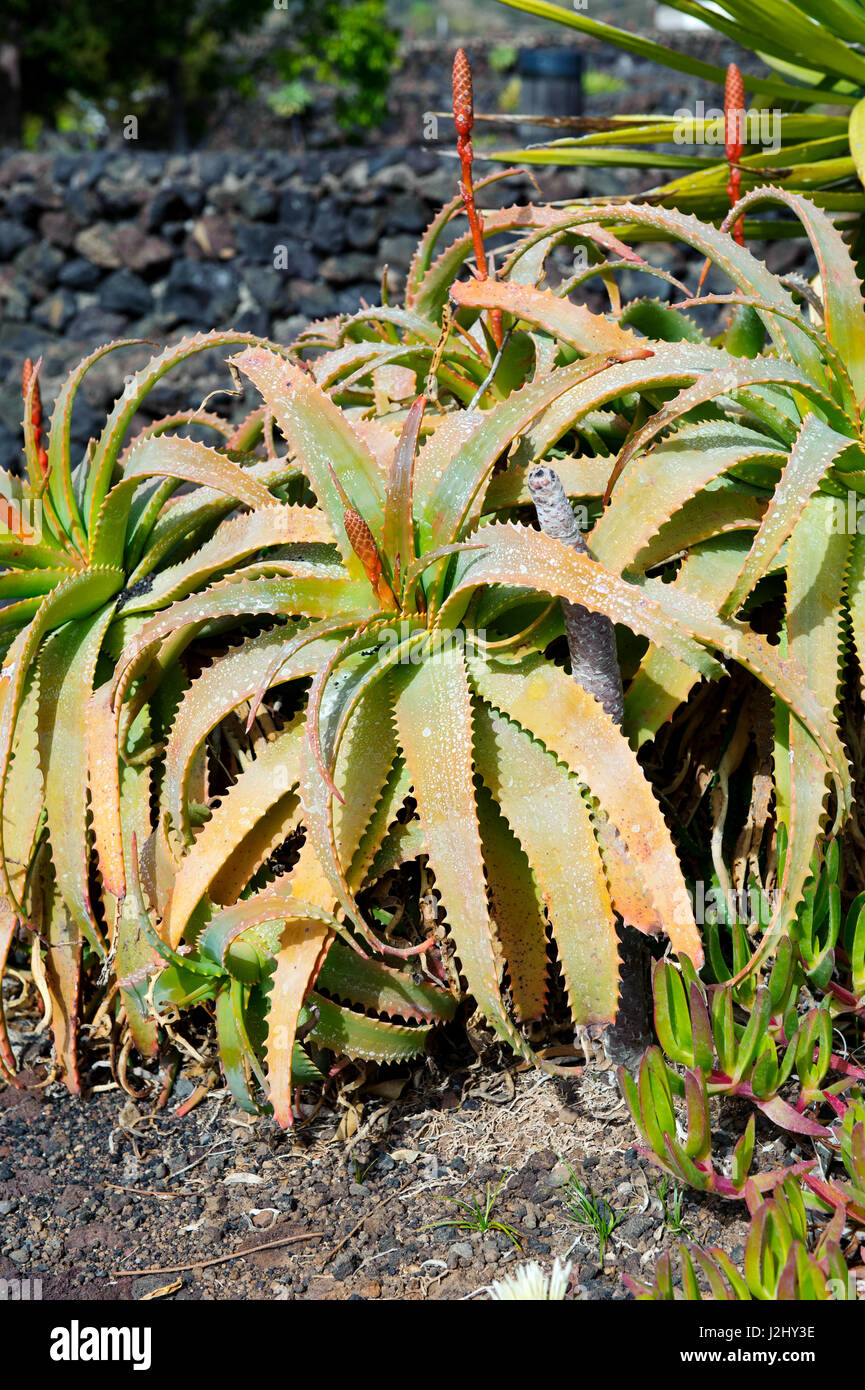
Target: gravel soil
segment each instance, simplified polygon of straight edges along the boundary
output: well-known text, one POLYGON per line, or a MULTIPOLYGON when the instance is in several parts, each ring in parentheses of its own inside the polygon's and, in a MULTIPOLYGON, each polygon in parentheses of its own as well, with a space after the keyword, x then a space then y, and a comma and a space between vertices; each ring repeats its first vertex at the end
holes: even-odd
MULTIPOLYGON (((306 1121, 284 1134, 270 1119, 245 1116, 224 1091, 212 1091, 188 1114, 177 1115, 184 1077, 164 1109, 155 1109, 155 1084, 136 1100, 105 1080, 82 1101, 74 1100, 36 1064, 20 1078, 26 1088, 0 1089, 0 1278, 41 1279, 44 1300, 126 1300, 463 1299, 488 1297, 489 1284, 529 1258, 549 1267, 556 1255, 572 1261, 571 1296, 591 1300, 630 1299, 622 1274, 650 1280, 657 1257, 685 1238, 672 1217, 672 1183, 661 1200, 661 1175, 634 1149, 636 1135, 609 1066, 582 1070, 567 1082, 496 1060, 440 1068, 433 1058, 412 1071, 379 1071, 326 1088, 325 1099, 305 1090, 306 1121), (597 1236, 570 1212, 572 1177, 620 1218, 601 1260, 597 1236), (440 1224, 465 1215, 452 1199, 484 1201, 502 1183, 489 1218, 510 1229, 475 1230, 440 1224)), ((747 1230, 744 1205, 685 1192, 679 1217, 693 1243, 723 1247, 740 1264, 747 1230)), ((793 1161, 785 1140, 761 1120, 760 1167, 793 1161)), ((716 1149, 733 1146, 744 1119, 729 1106, 729 1134, 716 1132, 716 1149)))

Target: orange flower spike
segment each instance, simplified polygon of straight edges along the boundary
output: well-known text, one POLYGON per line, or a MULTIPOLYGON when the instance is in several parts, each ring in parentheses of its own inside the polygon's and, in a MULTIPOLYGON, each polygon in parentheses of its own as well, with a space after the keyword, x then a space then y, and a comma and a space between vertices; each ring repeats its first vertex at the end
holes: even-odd
POLYGON ((30 423, 32 428, 37 457, 43 478, 47 478, 48 466, 47 452, 42 446, 42 421, 43 415, 40 390, 37 375, 32 360, 28 357, 24 362, 22 370, 22 395, 26 405, 28 392, 33 381, 33 391, 31 403, 30 423))
MULTIPOLYGON (((453 113, 457 136, 457 150, 461 166, 461 179, 459 185, 470 227, 474 246, 477 278, 484 281, 488 278, 488 267, 483 238, 483 224, 474 202, 472 173, 473 151, 471 136, 474 122, 472 80, 470 67, 465 50, 459 48, 454 59, 452 77, 453 113)), ((492 335, 497 347, 501 347, 502 337, 501 310, 493 310, 490 316, 490 326, 492 335)))
POLYGON ((365 520, 354 508, 347 505, 344 509, 344 523, 347 537, 353 549, 360 559, 369 580, 383 607, 396 609, 397 605, 396 599, 383 573, 380 556, 373 536, 365 520))
MULTIPOLYGON (((743 77, 735 62, 728 65, 725 89, 724 113, 725 117, 725 152, 729 167, 729 178, 727 190, 732 207, 739 199, 741 183, 741 171, 739 164, 742 157, 745 120, 745 94, 743 77)), ((744 219, 740 218, 731 232, 738 244, 744 245, 744 219)))

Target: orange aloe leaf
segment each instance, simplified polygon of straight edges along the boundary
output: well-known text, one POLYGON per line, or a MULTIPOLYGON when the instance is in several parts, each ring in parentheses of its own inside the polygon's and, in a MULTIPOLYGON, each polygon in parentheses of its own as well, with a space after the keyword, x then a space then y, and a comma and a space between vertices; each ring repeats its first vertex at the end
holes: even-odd
POLYGON ((574 773, 597 799, 622 839, 626 853, 640 877, 646 893, 677 953, 686 953, 699 967, 704 955, 676 852, 660 809, 631 748, 605 710, 564 672, 536 654, 517 666, 501 667, 475 659, 470 660, 471 682, 481 697, 521 726, 574 773))
POLYGON ((480 705, 475 712, 475 741, 478 770, 527 855, 548 910, 574 1022, 582 1026, 612 1022, 616 1015, 618 996, 618 953, 615 920, 602 861, 585 801, 576 780, 518 725, 480 705))

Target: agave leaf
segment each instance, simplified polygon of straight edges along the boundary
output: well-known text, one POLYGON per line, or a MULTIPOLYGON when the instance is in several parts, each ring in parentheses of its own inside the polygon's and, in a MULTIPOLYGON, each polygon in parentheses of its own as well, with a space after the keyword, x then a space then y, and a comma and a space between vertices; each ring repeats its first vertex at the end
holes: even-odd
POLYGON ((698 967, 703 961, 702 948, 678 860, 658 804, 626 740, 598 702, 543 657, 532 656, 518 667, 504 667, 474 659, 470 661, 471 682, 481 697, 517 723, 569 768, 597 799, 615 827, 676 952, 687 954, 698 967))
POLYGON ((721 609, 722 615, 736 612, 793 531, 805 507, 839 453, 849 446, 849 439, 836 433, 810 412, 805 418, 779 483, 771 499, 747 560, 731 592, 721 609))
POLYGON ((292 795, 299 781, 299 757, 304 734, 304 721, 299 716, 274 739, 263 746, 254 761, 242 770, 206 823, 179 868, 169 902, 164 924, 165 937, 175 949, 182 939, 192 913, 219 873, 227 856, 245 835, 252 831, 263 816, 283 798, 292 795))
POLYGON ((261 348, 248 350, 231 360, 255 384, 273 414, 310 483, 339 546, 346 568, 353 577, 362 577, 363 569, 346 535, 343 502, 332 481, 331 469, 352 505, 366 521, 375 537, 381 538, 384 512, 382 479, 371 452, 355 433, 344 414, 304 371, 261 348))
POLYGON ((475 745, 478 770, 526 853, 547 906, 574 1022, 581 1026, 611 1023, 616 1015, 618 996, 618 952, 614 915, 602 863, 588 811, 577 782, 519 726, 482 707, 475 708, 475 745))
POLYGON ((40 660, 40 759, 43 770, 45 802, 57 888, 69 913, 95 952, 102 952, 101 934, 94 916, 89 890, 89 847, 87 830, 88 744, 81 736, 81 713, 90 699, 97 662, 105 633, 113 615, 113 604, 84 620, 65 625, 47 641, 40 660))
POLYGON ((394 679, 397 735, 412 781, 414 795, 429 852, 429 858, 447 914, 457 954, 471 994, 499 1036, 523 1057, 529 1055, 527 1046, 506 1015, 501 996, 501 968, 494 949, 489 918, 485 877, 473 784, 473 742, 471 702, 463 654, 454 643, 433 649, 417 668, 401 669, 394 679))
MULTIPOLYGON (((484 784, 477 788, 477 802, 484 861, 486 865, 493 919, 497 936, 505 955, 515 1017, 520 1024, 542 1017, 546 1002, 548 961, 546 937, 546 918, 541 893, 525 851, 510 825, 498 808, 494 797, 484 784)), ((478 766, 483 769, 483 739, 476 710, 478 766)), ((395 831, 409 832, 406 838, 413 840, 412 827, 396 826, 395 831)))
POLYGON ((560 299, 552 292, 514 283, 474 279, 464 282, 456 282, 451 288, 451 297, 459 305, 482 309, 501 309, 528 323, 543 330, 587 355, 599 353, 618 354, 630 352, 640 345, 640 339, 636 335, 621 328, 618 324, 590 311, 584 306, 560 299))

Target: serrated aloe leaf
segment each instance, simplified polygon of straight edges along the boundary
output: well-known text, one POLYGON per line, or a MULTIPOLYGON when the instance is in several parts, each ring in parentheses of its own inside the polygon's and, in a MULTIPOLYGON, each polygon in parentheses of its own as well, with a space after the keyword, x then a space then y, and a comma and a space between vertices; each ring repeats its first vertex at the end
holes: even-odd
MULTIPOLYGON (((651 645, 626 693, 624 731, 636 749, 653 736, 686 699, 699 678, 693 667, 679 661, 662 648, 651 645)), ((749 535, 720 536, 697 546, 686 558, 672 583, 676 587, 694 593, 716 609, 729 592, 750 546, 749 535)))
POLYGON ((389 476, 383 526, 383 544, 385 560, 396 580, 395 587, 398 593, 402 590, 402 582, 415 558, 415 546, 413 500, 413 475, 418 442, 426 399, 422 394, 413 402, 397 443, 389 476))
POLYGON ((475 706, 475 753, 478 770, 526 853, 548 911, 574 1022, 580 1026, 611 1023, 616 1015, 618 996, 618 954, 615 921, 603 867, 588 810, 576 780, 519 726, 482 706, 475 706))
MULTIPOLYGON (((425 274, 430 266, 435 248, 444 230, 450 221, 464 210, 462 195, 457 195, 441 208, 425 231, 418 243, 408 272, 406 290, 406 306, 412 306, 425 274)), ((488 186, 509 176, 510 171, 497 171, 474 184, 475 194, 488 186)))
MULTIPOLYGON (((416 512, 422 548, 451 543, 474 514, 479 515, 485 487, 500 455, 540 412, 579 384, 605 374, 611 358, 597 354, 563 368, 544 380, 525 385, 500 404, 456 452, 434 489, 423 513, 416 512)), ((627 351, 627 356, 641 359, 647 355, 647 350, 639 346, 627 351)))
MULTIPOLYGON (((387 859, 385 852, 389 843, 389 828, 396 835, 409 828, 399 823, 394 825, 397 815, 403 807, 411 788, 410 777, 402 759, 398 758, 391 769, 351 863, 346 875, 349 886, 355 892, 367 878, 374 880, 388 869, 379 865, 379 851, 387 859)), ((415 857, 420 848, 406 857, 415 857)))
POLYGON ((56 398, 51 420, 47 450, 49 475, 48 484, 50 494, 61 520, 79 540, 84 540, 83 521, 76 497, 70 465, 71 443, 71 422, 73 406, 79 389, 85 375, 95 363, 107 354, 120 348, 142 346, 142 340, 124 340, 103 345, 79 362, 61 386, 56 398))
POLYGON ((515 721, 569 768, 589 789, 614 824, 675 949, 688 955, 698 967, 702 964, 703 952, 681 870, 662 813, 629 745, 601 706, 561 671, 541 657, 530 657, 518 668, 499 667, 473 658, 470 664, 471 683, 483 699, 515 721))
POLYGON ((301 810, 298 796, 294 793, 281 797, 263 813, 250 830, 238 838, 211 882, 208 895, 214 903, 227 904, 235 901, 266 862, 298 828, 301 820, 301 810))
POLYGON ((380 678, 369 685, 347 721, 334 768, 334 781, 344 791, 345 801, 332 807, 334 842, 340 862, 346 869, 353 861, 397 756, 397 748, 388 683, 380 678))
MULTIPOLYGON (((484 784, 476 790, 483 856, 487 869, 491 906, 495 930, 505 956, 515 1017, 521 1023, 541 1018, 544 1010, 547 996, 548 957, 546 937, 546 919, 541 892, 524 849, 510 825, 498 808, 494 797, 484 784)), ((478 736, 476 746, 479 768, 483 761, 480 755, 481 740, 478 736)))
POLYGON ((133 497, 141 480, 157 475, 196 484, 221 492, 252 508, 273 508, 274 500, 268 490, 252 475, 215 449, 188 438, 157 436, 147 438, 133 445, 124 461, 123 478, 108 492, 96 516, 92 534, 91 563, 117 563, 122 559, 127 525, 133 497))
MULTIPOLYGON (((655 230, 665 236, 692 246, 708 257, 741 291, 795 318, 793 299, 762 262, 716 227, 670 208, 653 207, 646 204, 626 203, 604 208, 588 207, 570 215, 562 225, 577 229, 586 222, 598 222, 602 227, 611 223, 655 230)), ((818 352, 795 323, 772 314, 770 310, 760 310, 761 315, 776 346, 787 350, 796 360, 816 373, 816 380, 821 378, 821 364, 818 352)), ((753 90, 754 79, 748 78, 753 90)))
MULTIPOLYGON (((158 1050, 158 1026, 147 999, 151 978, 161 964, 146 933, 141 926, 138 904, 133 895, 128 895, 119 906, 118 920, 113 936, 115 944, 114 969, 127 1018, 137 1049, 145 1055, 155 1056, 158 1050)), ((145 843, 150 833, 151 770, 149 765, 124 764, 120 769, 120 798, 121 820, 124 830, 124 850, 128 880, 138 881, 138 865, 132 863, 132 857, 145 843)), ((146 706, 139 714, 131 732, 132 741, 148 737, 150 730, 149 710, 146 706)))
POLYGON ((224 984, 217 992, 215 1007, 219 1060, 228 1087, 235 1102, 246 1113, 257 1114, 259 1108, 253 1098, 251 1091, 251 1077, 250 1052, 242 1025, 241 1006, 241 987, 237 981, 231 981, 224 984))
POLYGON ((181 600, 147 622, 126 648, 114 678, 113 689, 119 689, 147 652, 173 633, 206 622, 224 618, 247 616, 310 616, 334 619, 338 616, 360 623, 373 616, 375 611, 370 605, 370 588, 365 581, 352 581, 339 572, 333 578, 320 576, 277 578, 248 577, 242 570, 237 576, 212 585, 201 594, 181 600))
POLYGON ((87 619, 61 627, 43 648, 40 664, 40 757, 44 778, 44 791, 50 841, 58 890, 67 909, 94 950, 102 951, 101 935, 94 916, 89 889, 89 848, 87 831, 88 743, 81 736, 81 712, 90 699, 97 662, 104 635, 114 611, 111 605, 87 619))
POLYGON ((38 729, 39 685, 35 667, 31 672, 19 708, 3 810, 3 825, 2 840, 13 905, 20 905, 23 901, 27 874, 30 867, 43 814, 44 796, 43 774, 39 757, 38 729))
POLYGON ((817 258, 823 289, 826 333, 830 342, 838 351, 849 372, 859 405, 865 400, 865 326, 861 310, 861 287, 852 258, 840 232, 826 215, 807 198, 776 187, 756 189, 746 194, 738 206, 742 211, 767 202, 780 203, 790 208, 803 224, 817 258))
POLYGON ((379 961, 362 957, 339 940, 334 940, 317 979, 317 987, 338 1000, 381 1014, 416 1022, 453 1018, 458 1001, 446 991, 427 983, 416 983, 406 971, 398 970, 379 961))
POLYGON ((757 531, 765 514, 767 503, 765 499, 744 491, 734 484, 721 483, 688 500, 636 557, 634 567, 638 573, 643 573, 682 552, 687 552, 707 541, 737 532, 752 535, 757 531))
MULTIPOLYGON (((42 600, 29 626, 16 636, 6 655, 6 661, 0 676, 0 833, 2 833, 3 803, 6 794, 16 721, 32 663, 45 635, 72 619, 84 617, 105 605, 122 586, 122 572, 112 569, 104 569, 71 576, 42 600)), ((3 882, 7 892, 12 892, 5 869, 5 852, 2 857, 3 882)))
POLYGON ((216 913, 202 930, 197 941, 197 949, 203 959, 228 970, 231 949, 243 934, 268 923, 287 922, 315 922, 329 928, 336 928, 335 919, 316 904, 305 901, 277 886, 268 886, 246 899, 216 913))
MULTIPOLYGON (((852 539, 833 528, 835 500, 818 495, 810 500, 791 536, 787 565, 787 608, 786 631, 789 655, 807 669, 810 688, 830 719, 835 717, 841 675, 842 617, 840 602, 852 539)), ((787 926, 794 914, 810 871, 810 858, 825 815, 826 773, 825 761, 810 732, 798 720, 789 719, 785 744, 776 744, 776 759, 785 759, 784 784, 789 786, 789 802, 779 798, 778 817, 788 830, 788 844, 779 891, 779 902, 764 942, 777 940, 778 932, 787 926)))
POLYGON ((394 677, 397 737, 408 768, 436 882, 444 904, 458 958, 472 996, 499 1036, 522 1056, 531 1054, 505 1013, 501 995, 501 966, 495 951, 490 927, 484 867, 473 784, 473 726, 471 700, 463 655, 455 643, 433 649, 417 668, 401 669, 394 677))
POLYGON ((305 371, 262 349, 250 349, 233 359, 234 365, 256 385, 276 419, 290 447, 307 476, 338 543, 347 569, 356 578, 363 576, 363 569, 346 535, 343 503, 332 482, 331 468, 352 504, 365 520, 375 536, 381 537, 384 512, 384 491, 380 474, 371 452, 355 433, 346 417, 305 371))
POLYGON ((807 414, 776 489, 769 503, 745 565, 722 609, 722 614, 736 612, 793 531, 804 509, 838 454, 849 446, 849 439, 836 433, 812 414, 807 414))
MULTIPOLYGON (((64 1082, 72 1095, 81 1095, 81 1084, 77 1062, 77 1046, 80 1011, 81 969, 81 937, 76 923, 67 911, 56 886, 47 852, 43 850, 36 871, 39 880, 35 887, 39 902, 39 915, 43 925, 45 948, 44 968, 46 985, 51 1001, 51 1027, 55 1052, 64 1082)), ((36 941, 35 950, 41 947, 36 941)))
POLYGON ((142 402, 165 373, 191 356, 208 349, 256 343, 261 340, 250 334, 213 332, 194 336, 169 346, 132 377, 122 395, 116 403, 94 448, 89 468, 85 493, 85 509, 88 513, 88 533, 92 536, 101 507, 112 480, 112 476, 127 430, 142 402))
POLYGON ((244 642, 203 670, 180 705, 167 742, 162 803, 171 815, 173 825, 185 839, 189 839, 187 788, 193 761, 205 738, 231 711, 260 693, 277 680, 287 681, 312 675, 338 646, 338 639, 316 626, 302 629, 279 628, 244 642))
MULTIPOLYGON (((807 376, 795 365, 766 355, 754 361, 730 359, 730 365, 721 370, 705 374, 693 385, 681 391, 667 404, 661 407, 622 449, 610 479, 610 491, 633 457, 648 446, 657 436, 692 410, 726 396, 734 396, 751 388, 778 385, 787 386, 821 409, 844 442, 844 447, 849 448, 852 441, 843 431, 849 427, 843 411, 807 376)), ((747 398, 753 405, 756 399, 752 392, 747 398)))
POLYGON ((174 948, 179 944, 194 910, 222 868, 227 855, 283 797, 291 795, 299 781, 299 758, 306 727, 301 716, 290 726, 260 749, 255 760, 242 770, 206 823, 179 868, 167 909, 164 927, 167 940, 174 948))
POLYGON ((324 517, 318 509, 270 504, 245 515, 233 517, 223 522, 209 539, 189 558, 159 573, 147 592, 125 604, 124 613, 128 616, 136 612, 146 611, 183 598, 216 575, 221 576, 234 565, 262 550, 277 546, 283 548, 279 563, 288 570, 292 557, 285 554, 285 548, 296 548, 297 564, 314 563, 316 553, 333 540, 324 517))
POLYGON ((311 990, 307 997, 307 1005, 318 1010, 318 1022, 309 1035, 310 1040, 339 1054, 353 1058, 371 1059, 384 1064, 403 1061, 421 1054, 425 1048, 431 1025, 422 1024, 413 1026, 396 1024, 368 1017, 345 1008, 311 990))
POLYGON ((745 460, 770 459, 780 467, 785 456, 769 439, 732 421, 714 421, 685 427, 675 435, 634 460, 619 479, 609 504, 591 532, 591 551, 600 563, 618 573, 626 572, 639 554, 685 502, 732 466, 745 460))
POLYGON ((534 326, 542 329, 586 354, 604 353, 615 354, 631 351, 640 345, 640 339, 614 322, 590 311, 584 306, 560 299, 551 291, 539 290, 529 286, 491 280, 473 280, 454 283, 450 294, 457 304, 482 309, 501 309, 534 326))
POLYGON ((298 1015, 325 955, 332 936, 331 926, 314 918, 285 923, 268 996, 266 1057, 268 1097, 274 1109, 274 1117, 283 1129, 292 1125, 291 1090, 292 1057, 298 1025, 298 1015))
POLYGON ((660 588, 655 588, 650 599, 647 589, 631 584, 604 568, 589 555, 583 555, 538 531, 510 523, 496 523, 484 526, 460 552, 449 594, 440 614, 445 621, 460 596, 482 585, 507 584, 548 593, 601 613, 656 642, 706 676, 718 674, 718 664, 674 621, 670 621, 660 605, 660 588))

